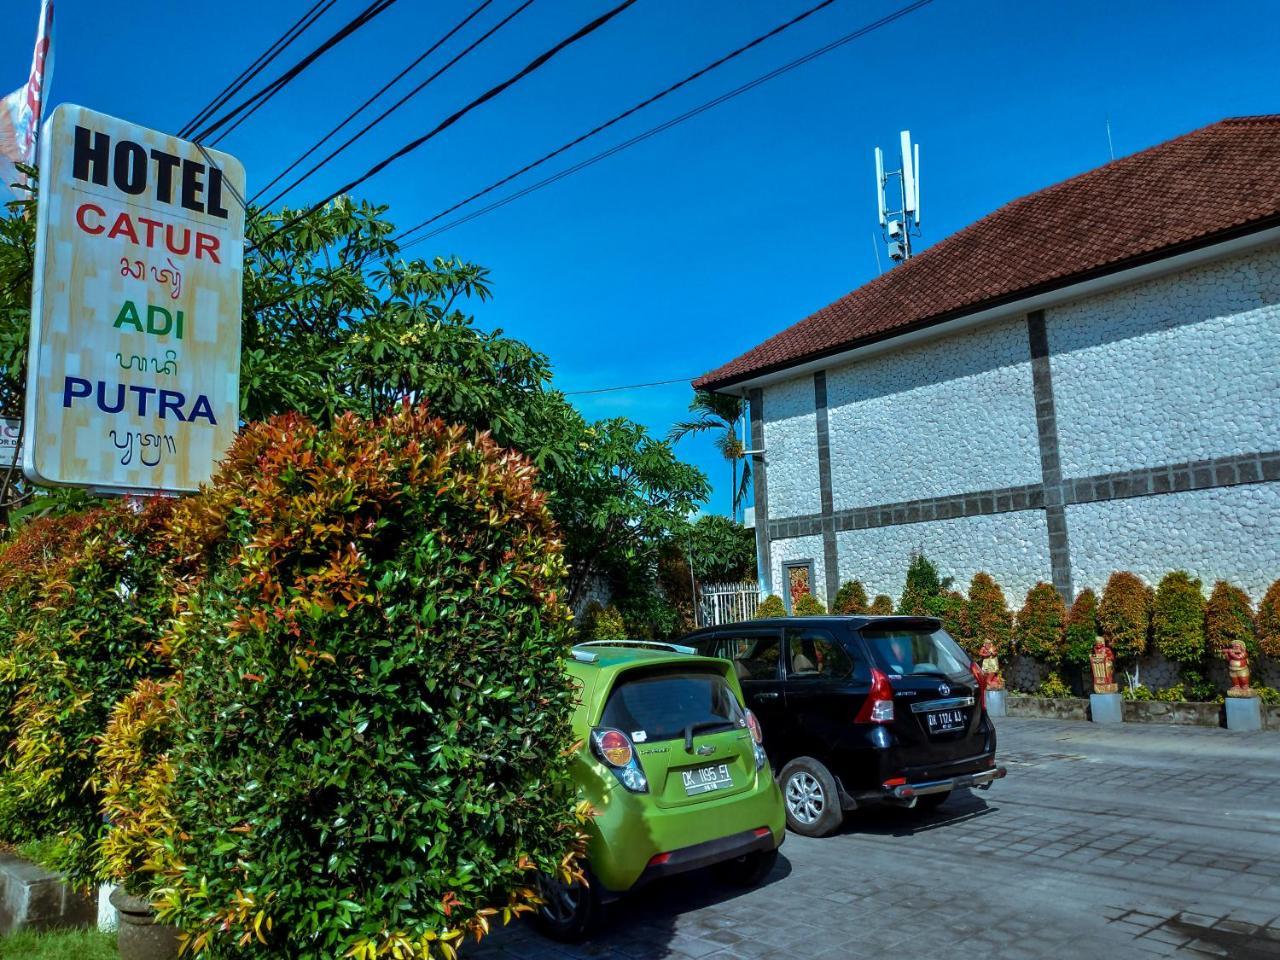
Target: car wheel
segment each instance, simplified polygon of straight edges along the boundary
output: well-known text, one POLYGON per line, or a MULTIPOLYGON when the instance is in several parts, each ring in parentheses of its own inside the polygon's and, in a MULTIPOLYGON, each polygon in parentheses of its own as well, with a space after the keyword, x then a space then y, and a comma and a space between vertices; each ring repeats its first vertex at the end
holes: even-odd
POLYGON ((592 932, 599 918, 600 902, 597 889, 594 883, 578 880, 568 885, 559 879, 540 875, 538 879, 538 893, 543 902, 536 910, 533 916, 534 924, 543 935, 560 942, 575 943, 586 939, 592 932))
POLYGON ((843 820, 843 813, 835 780, 824 765, 808 756, 791 760, 782 770, 781 781, 788 827, 794 832, 811 837, 826 836, 838 828, 843 820))
POLYGON ((722 881, 739 887, 754 887, 761 883, 772 871, 778 859, 778 850, 758 851, 714 865, 715 872, 722 881))
POLYGON ((914 809, 924 812, 931 812, 936 810, 949 799, 951 795, 951 791, 945 791, 947 792, 928 794, 918 797, 916 804, 914 809))

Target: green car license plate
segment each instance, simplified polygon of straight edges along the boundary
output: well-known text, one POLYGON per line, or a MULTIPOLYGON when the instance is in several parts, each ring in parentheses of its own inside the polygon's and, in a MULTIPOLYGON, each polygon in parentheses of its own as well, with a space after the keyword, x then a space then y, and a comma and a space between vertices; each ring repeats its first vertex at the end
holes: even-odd
POLYGON ((683 784, 687 795, 692 796, 732 786, 732 778, 727 764, 723 763, 695 769, 682 771, 683 784))

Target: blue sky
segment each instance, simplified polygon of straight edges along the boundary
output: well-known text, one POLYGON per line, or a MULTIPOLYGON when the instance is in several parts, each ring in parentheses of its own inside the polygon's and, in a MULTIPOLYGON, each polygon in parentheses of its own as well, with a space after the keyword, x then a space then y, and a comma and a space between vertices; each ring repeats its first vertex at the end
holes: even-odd
MULTIPOLYGON (((1270 0, 1222 5, 1184 0, 1051 3, 1008 0, 936 0, 900 21, 572 177, 415 248, 415 253, 456 254, 491 267, 497 298, 477 312, 480 322, 524 339, 552 357, 558 387, 568 391, 694 376, 721 363, 876 275, 872 147, 894 148, 904 127, 922 144, 924 244, 933 243, 1009 200, 1107 161, 1106 118, 1120 156, 1226 116, 1280 111, 1280 4, 1270 0)), ((360 189, 406 225, 426 218, 808 6, 815 0, 641 0, 613 22, 360 189)), ((203 6, 160 1, 56 0, 56 64, 51 103, 73 102, 174 132, 310 4, 301 0, 224 0, 203 6)), ((458 0, 403 0, 327 56, 219 145, 246 164, 251 188, 264 183, 472 8, 458 0)), ((322 196, 435 123, 612 3, 599 0, 537 0, 495 37, 288 198, 296 204, 322 196)), ((651 126, 904 5, 876 0, 838 0, 831 7, 568 156, 566 164, 651 126)), ((662 435, 684 412, 692 391, 680 385, 573 397, 588 417, 631 416, 662 435)), ((39 0, 8 0, 0 40, 0 91, 19 87, 28 69, 39 0)), ((685 440, 679 453, 708 472, 717 489, 709 509, 727 511, 729 470, 707 441, 685 440)), ((496 0, 466 31, 402 82, 401 91, 510 10, 517 0, 496 0)), ((365 0, 341 0, 289 53, 308 48, 364 6, 365 0)))

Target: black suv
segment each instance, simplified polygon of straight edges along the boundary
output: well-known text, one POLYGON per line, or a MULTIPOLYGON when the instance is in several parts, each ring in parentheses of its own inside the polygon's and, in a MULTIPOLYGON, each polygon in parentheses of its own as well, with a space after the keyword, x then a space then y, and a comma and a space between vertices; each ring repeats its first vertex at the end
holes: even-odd
POLYGON ((780 772, 789 828, 808 837, 830 834, 841 824, 845 812, 871 802, 935 809, 958 787, 987 787, 1006 772, 995 764, 996 732, 986 712, 980 670, 933 618, 896 616, 820 616, 761 620, 701 629, 682 640, 700 653, 733 661, 749 706, 760 720, 771 767, 780 772))

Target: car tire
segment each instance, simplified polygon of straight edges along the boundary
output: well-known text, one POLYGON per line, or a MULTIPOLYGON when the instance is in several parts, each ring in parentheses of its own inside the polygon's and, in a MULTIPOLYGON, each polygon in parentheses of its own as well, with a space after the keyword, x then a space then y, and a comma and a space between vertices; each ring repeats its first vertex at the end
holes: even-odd
POLYGON ((945 791, 947 792, 928 794, 918 797, 914 810, 924 812, 932 812, 936 810, 946 802, 950 797, 953 791, 945 791))
POLYGON ((783 769, 780 778, 788 828, 801 835, 811 837, 826 837, 840 827, 843 821, 843 812, 835 779, 823 764, 809 756, 792 759, 783 769))
POLYGON ((778 849, 767 851, 758 851, 727 861, 715 865, 714 871, 718 878, 728 884, 745 888, 758 886, 771 873, 778 860, 778 849))
POLYGON ((588 874, 588 882, 576 881, 568 886, 559 880, 542 876, 538 878, 539 894, 545 902, 536 908, 532 918, 535 927, 546 937, 563 943, 578 943, 588 938, 595 929, 600 917, 601 905, 597 884, 588 874))

